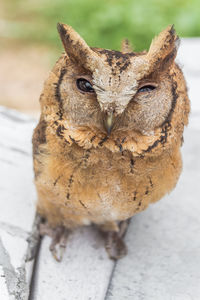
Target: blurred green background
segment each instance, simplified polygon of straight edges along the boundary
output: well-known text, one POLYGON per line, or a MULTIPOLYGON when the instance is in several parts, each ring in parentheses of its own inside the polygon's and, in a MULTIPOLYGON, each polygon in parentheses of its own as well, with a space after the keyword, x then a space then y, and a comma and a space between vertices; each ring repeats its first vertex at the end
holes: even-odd
POLYGON ((182 37, 195 37, 200 36, 200 0, 82 0, 0 0, 0 104, 20 110, 33 115, 38 115, 39 109, 38 99, 42 89, 44 81, 53 65, 63 50, 56 28, 56 23, 59 22, 70 24, 86 41, 91 46, 113 49, 119 50, 122 38, 129 38, 136 52, 148 48, 153 37, 170 24, 174 24, 178 34, 182 37))
POLYGON ((148 47, 153 36, 157 34, 169 24, 175 24, 175 28, 181 37, 200 36, 200 1, 198 0, 136 0, 58 0, 54 1, 50 0, 5 0, 3 17, 8 21, 5 36, 15 39, 21 42, 38 43, 46 44, 58 50, 61 46, 56 29, 56 25, 57 21, 69 24, 77 30, 91 46, 96 46, 114 49, 119 49, 121 40, 125 37, 129 38, 134 46, 135 50, 142 50, 148 47))

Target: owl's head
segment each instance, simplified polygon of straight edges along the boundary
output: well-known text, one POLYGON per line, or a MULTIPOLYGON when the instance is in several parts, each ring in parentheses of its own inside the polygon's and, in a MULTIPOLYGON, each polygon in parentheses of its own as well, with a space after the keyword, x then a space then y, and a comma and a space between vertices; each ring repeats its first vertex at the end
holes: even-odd
MULTIPOLYGON (((115 140, 120 138, 124 140, 131 134, 131 136, 154 136, 155 130, 159 129, 162 132, 162 125, 170 121, 174 109, 177 96, 177 77, 181 76, 181 72, 174 62, 176 56, 179 43, 179 39, 176 34, 173 26, 169 26, 154 39, 148 51, 136 53, 125 47, 122 52, 90 47, 85 42, 70 26, 62 24, 58 24, 58 30, 66 53, 59 62, 60 65, 54 68, 54 72, 58 78, 56 85, 55 93, 58 110, 59 119, 63 120, 62 129, 60 132, 67 128, 71 132, 71 136, 75 136, 78 130, 87 130, 92 132, 106 139, 115 140)), ((183 92, 186 86, 182 86, 183 92)))

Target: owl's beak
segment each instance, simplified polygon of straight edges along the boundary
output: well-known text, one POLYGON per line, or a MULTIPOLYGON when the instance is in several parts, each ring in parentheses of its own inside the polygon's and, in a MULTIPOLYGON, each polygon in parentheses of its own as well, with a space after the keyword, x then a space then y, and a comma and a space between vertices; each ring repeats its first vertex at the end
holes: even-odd
POLYGON ((110 112, 106 113, 106 115, 104 121, 104 126, 108 134, 109 136, 112 130, 114 121, 114 117, 113 112, 110 112))

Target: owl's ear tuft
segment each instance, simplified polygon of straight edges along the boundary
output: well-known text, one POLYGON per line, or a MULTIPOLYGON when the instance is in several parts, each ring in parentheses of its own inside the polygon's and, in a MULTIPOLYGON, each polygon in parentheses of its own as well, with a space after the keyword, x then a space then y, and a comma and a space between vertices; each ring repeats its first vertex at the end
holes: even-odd
POLYGON ((67 55, 69 56, 69 58, 77 63, 82 65, 86 68, 92 71, 94 70, 98 62, 99 58, 97 54, 92 50, 80 36, 71 26, 64 24, 58 23, 57 26, 58 31, 65 50, 67 55))
POLYGON ((179 37, 177 36, 173 25, 170 25, 157 36, 152 42, 149 50, 147 56, 148 59, 152 70, 158 68, 167 68, 173 63, 176 56, 180 41, 179 37))

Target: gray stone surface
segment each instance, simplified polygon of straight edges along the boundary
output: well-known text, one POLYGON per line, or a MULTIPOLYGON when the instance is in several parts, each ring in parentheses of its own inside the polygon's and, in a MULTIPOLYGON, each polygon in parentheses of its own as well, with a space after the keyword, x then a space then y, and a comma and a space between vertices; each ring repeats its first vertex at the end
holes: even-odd
MULTIPOLYGON (((183 172, 176 188, 171 194, 155 204, 151 205, 147 210, 133 217, 125 239, 128 246, 129 251, 128 255, 117 263, 107 295, 107 300, 119 300, 123 299, 130 300, 200 300, 200 257, 199 253, 200 249, 200 198, 200 130, 188 128, 185 134, 185 143, 183 149, 183 159, 184 163, 183 172)), ((198 116, 200 121, 200 113, 198 116)))
POLYGON ((35 188, 33 184, 32 157, 32 149, 31 142, 33 127, 35 126, 35 122, 28 117, 17 112, 0 107, 0 179, 1 177, 0 184, 1 197, 0 206, 0 222, 12 225, 26 231, 31 231, 35 212, 35 201, 36 197, 35 188))
POLYGON ((181 40, 181 42, 176 60, 183 70, 186 78, 188 90, 188 93, 191 100, 191 105, 192 111, 193 113, 200 112, 199 90, 200 76, 200 38, 185 38, 181 40))
POLYGON ((36 196, 33 181, 31 139, 33 126, 35 125, 35 121, 19 113, 0 107, 0 196, 1 194, 0 203, 0 300, 6 300, 10 299, 19 300, 24 300, 28 299, 30 278, 31 278, 33 262, 25 262, 30 248, 28 240, 32 232, 32 228, 35 216, 35 203, 36 196))
POLYGON ((181 43, 178 52, 177 59, 183 67, 185 72, 189 73, 194 76, 200 76, 200 62, 199 58, 200 48, 200 38, 183 38, 182 40, 181 38, 181 43))

